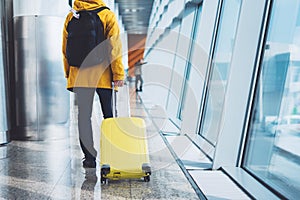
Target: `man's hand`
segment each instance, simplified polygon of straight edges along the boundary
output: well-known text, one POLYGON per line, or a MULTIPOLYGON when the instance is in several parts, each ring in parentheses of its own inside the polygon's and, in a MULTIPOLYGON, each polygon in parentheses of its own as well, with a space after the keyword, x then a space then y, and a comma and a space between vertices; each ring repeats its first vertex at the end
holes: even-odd
POLYGON ((117 87, 122 87, 124 84, 124 80, 116 80, 115 82, 114 80, 114 85, 117 87))

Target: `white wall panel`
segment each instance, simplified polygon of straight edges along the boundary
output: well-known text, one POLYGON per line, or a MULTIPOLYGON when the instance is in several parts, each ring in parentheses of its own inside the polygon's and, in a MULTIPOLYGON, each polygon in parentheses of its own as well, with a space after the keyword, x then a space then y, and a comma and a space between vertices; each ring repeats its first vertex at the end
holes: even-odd
POLYGON ((143 68, 143 75, 145 83, 143 92, 147 94, 155 104, 162 105, 160 106, 165 107, 169 88, 172 71, 172 67, 174 58, 174 51, 176 47, 176 42, 173 41, 177 39, 178 33, 171 33, 162 38, 162 39, 146 58, 147 64, 143 68))
POLYGON ((184 9, 185 3, 183 0, 175 0, 171 2, 169 6, 169 8, 172 12, 174 17, 179 15, 184 9))

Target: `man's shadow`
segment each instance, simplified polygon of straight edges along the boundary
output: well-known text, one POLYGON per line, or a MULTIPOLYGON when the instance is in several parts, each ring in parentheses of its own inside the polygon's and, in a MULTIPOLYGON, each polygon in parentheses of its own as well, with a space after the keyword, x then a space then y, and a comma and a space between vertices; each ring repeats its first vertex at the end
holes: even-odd
POLYGON ((79 199, 84 199, 88 197, 94 197, 95 187, 95 186, 97 183, 98 178, 96 174, 96 168, 91 168, 89 169, 85 169, 85 179, 83 183, 82 182, 81 191, 81 198, 79 199))

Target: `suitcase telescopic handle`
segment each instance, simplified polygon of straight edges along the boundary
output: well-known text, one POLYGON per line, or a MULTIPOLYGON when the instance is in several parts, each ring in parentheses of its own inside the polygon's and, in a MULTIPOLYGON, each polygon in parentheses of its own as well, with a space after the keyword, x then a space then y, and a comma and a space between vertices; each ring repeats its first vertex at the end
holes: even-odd
POLYGON ((116 107, 116 90, 114 82, 112 82, 112 107, 113 117, 114 119, 117 115, 116 110, 117 110, 116 107))
MULTIPOLYGON (((112 104, 113 118, 118 117, 117 104, 117 99, 116 101, 117 93, 118 92, 116 87, 113 81, 112 84, 112 104)), ((130 117, 131 116, 130 111, 130 106, 129 99, 130 99, 129 95, 128 86, 126 82, 124 82, 124 86, 122 87, 128 87, 123 89, 126 89, 126 98, 127 106, 126 104, 128 111, 127 109, 126 115, 122 114, 120 115, 122 116, 126 116, 130 117)), ((122 90, 121 94, 125 95, 124 94, 124 90, 122 90)))

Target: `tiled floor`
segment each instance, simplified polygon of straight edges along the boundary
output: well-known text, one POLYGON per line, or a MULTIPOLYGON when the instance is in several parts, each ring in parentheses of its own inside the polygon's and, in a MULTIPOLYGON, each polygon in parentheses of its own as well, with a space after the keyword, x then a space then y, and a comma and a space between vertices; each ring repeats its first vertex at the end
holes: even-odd
MULTIPOLYGON (((71 102, 69 131, 68 137, 47 137, 52 139, 41 141, 12 141, 8 145, 0 147, 0 200, 5 199, 39 200, 48 199, 114 199, 176 199, 189 200, 202 198, 211 200, 228 199, 249 199, 247 195, 221 171, 212 169, 212 161, 185 135, 170 121, 161 106, 151 104, 144 92, 137 95, 134 90, 130 89, 130 109, 131 116, 140 117, 144 119, 146 123, 148 144, 151 168, 152 173, 150 182, 146 182, 142 179, 138 180, 128 180, 112 181, 102 186, 100 182, 99 154, 97 161, 97 168, 85 170, 82 166, 82 153, 78 141, 77 118, 77 107, 71 102)), ((99 101, 95 96, 92 118, 95 148, 99 150, 100 140, 101 111, 99 101)), ((125 115, 127 112, 119 112, 125 115)), ((121 103, 118 105, 127 105, 121 103)))
MULTIPOLYGON (((195 199, 199 199, 196 193, 168 149, 164 141, 145 111, 145 108, 139 98, 131 95, 131 115, 144 118, 147 126, 148 142, 152 173, 150 182, 145 182, 142 180, 131 180, 111 181, 106 185, 101 185, 99 176, 100 172, 98 158, 98 165, 96 170, 82 168, 81 160, 83 156, 79 147, 76 118, 76 106, 71 108, 70 137, 62 139, 42 141, 12 141, 6 146, 0 148, 4 158, 0 158, 0 199, 89 199, 195 199)), ((94 133, 95 147, 99 149, 99 127, 102 121, 96 116, 100 116, 98 103, 96 99, 94 106, 93 117, 92 117, 94 133)), ((150 111, 160 116, 160 111, 155 107, 150 107, 150 111)), ((166 120, 162 118, 162 123, 166 120)))

